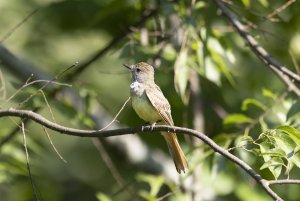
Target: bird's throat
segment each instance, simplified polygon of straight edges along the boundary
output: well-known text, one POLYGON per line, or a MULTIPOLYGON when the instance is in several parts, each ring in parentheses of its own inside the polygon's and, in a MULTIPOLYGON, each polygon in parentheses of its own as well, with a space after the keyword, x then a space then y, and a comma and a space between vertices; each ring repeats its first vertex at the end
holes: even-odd
POLYGON ((144 92, 145 88, 143 84, 138 82, 139 81, 133 81, 130 85, 130 90, 132 95, 137 96, 141 96, 144 92))

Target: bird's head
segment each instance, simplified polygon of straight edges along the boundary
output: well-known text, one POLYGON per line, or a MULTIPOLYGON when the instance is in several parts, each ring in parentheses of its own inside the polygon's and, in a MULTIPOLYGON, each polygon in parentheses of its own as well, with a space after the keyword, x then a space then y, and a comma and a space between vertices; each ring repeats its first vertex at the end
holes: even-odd
POLYGON ((127 64, 123 64, 123 66, 127 68, 131 71, 132 75, 133 82, 134 81, 136 81, 140 83, 154 82, 154 67, 144 62, 142 62, 135 64, 131 65, 127 64))

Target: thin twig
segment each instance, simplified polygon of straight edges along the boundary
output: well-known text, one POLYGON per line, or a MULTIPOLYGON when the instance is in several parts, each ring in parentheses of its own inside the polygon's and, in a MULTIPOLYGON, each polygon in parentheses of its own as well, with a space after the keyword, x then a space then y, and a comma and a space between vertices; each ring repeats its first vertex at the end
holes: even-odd
POLYGON ((105 130, 107 128, 114 122, 115 122, 115 121, 124 108, 130 100, 132 98, 130 97, 129 97, 122 106, 121 108, 115 116, 111 122, 101 129, 99 131, 105 130))
MULTIPOLYGON (((22 90, 27 87, 36 83, 49 83, 49 80, 36 80, 29 82, 28 83, 28 78, 26 82, 21 88, 20 88, 15 91, 8 99, 6 99, 5 103, 9 102, 12 99, 22 90)), ((64 86, 68 86, 69 87, 73 85, 71 85, 58 82, 52 81, 52 84, 60 85, 64 86)), ((3 106, 2 104, 1 107, 3 106)))
POLYGON ((54 78, 48 81, 42 86, 40 87, 38 91, 33 94, 30 95, 30 96, 20 103, 19 102, 19 106, 20 106, 26 103, 33 97, 38 94, 40 90, 42 90, 51 84, 55 81, 59 79, 62 75, 71 69, 77 66, 78 64, 78 62, 75 62, 75 63, 65 69, 59 73, 55 76, 54 77, 54 78))
POLYGON ((105 164, 112 175, 113 177, 121 188, 122 189, 126 190, 130 196, 135 196, 134 193, 135 192, 132 192, 128 185, 125 184, 125 181, 121 175, 113 162, 110 157, 103 145, 99 138, 93 138, 92 141, 105 164))
POLYGON ((65 163, 66 163, 68 162, 64 159, 55 146, 46 128, 44 126, 43 129, 47 136, 50 143, 54 150, 61 160, 65 163))
POLYGON ((103 146, 99 138, 93 138, 92 141, 101 157, 105 164, 106 164, 107 168, 111 173, 113 177, 116 181, 120 187, 123 187, 125 182, 124 181, 124 180, 118 171, 116 167, 103 146))
POLYGON ((25 127, 23 122, 21 122, 21 129, 23 136, 23 140, 25 152, 26 158, 26 163, 29 176, 30 181, 32 188, 34 196, 37 201, 39 201, 38 195, 37 194, 35 185, 33 180, 31 171, 29 163, 29 156, 27 146, 26 140, 25 127))
POLYGON ((270 20, 271 22, 273 17, 273 16, 277 15, 284 10, 289 7, 292 3, 296 2, 296 0, 290 0, 286 2, 282 5, 274 10, 269 14, 268 14, 266 18, 270 20))
POLYGON ((174 192, 170 192, 168 193, 167 193, 164 195, 158 198, 157 201, 161 201, 170 196, 174 194, 174 192))
POLYGON ((0 41, 0 45, 1 44, 7 39, 22 25, 31 17, 35 14, 37 13, 38 9, 35 9, 31 12, 14 27, 5 34, 0 41))

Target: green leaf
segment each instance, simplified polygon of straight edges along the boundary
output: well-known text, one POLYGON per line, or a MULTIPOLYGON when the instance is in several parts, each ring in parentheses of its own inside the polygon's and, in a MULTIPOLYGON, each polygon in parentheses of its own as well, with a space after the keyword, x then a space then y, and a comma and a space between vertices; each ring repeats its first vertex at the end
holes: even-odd
POLYGON ((241 0, 245 7, 249 8, 250 4, 250 0, 241 0))
POLYGON ((274 137, 275 143, 274 145, 275 147, 284 151, 287 157, 288 158, 292 157, 293 153, 294 155, 294 150, 296 146, 296 144, 288 135, 281 133, 277 133, 272 137, 274 137))
POLYGON ((277 157, 284 157, 286 156, 284 151, 280 149, 274 148, 270 148, 272 149, 266 149, 264 153, 261 153, 262 156, 266 156, 277 157))
POLYGON ((269 155, 265 155, 265 153, 268 153, 270 149, 271 150, 273 148, 272 144, 267 142, 263 142, 259 144, 260 150, 260 152, 265 162, 269 161, 271 158, 271 156, 269 155))
POLYGON ((260 170, 262 170, 268 168, 271 172, 275 178, 276 179, 280 176, 282 169, 282 165, 283 167, 284 163, 282 159, 278 157, 272 157, 272 158, 263 164, 260 168, 260 170))
POLYGON ((242 104, 242 110, 245 111, 249 109, 249 105, 253 105, 263 110, 264 111, 268 108, 263 104, 257 100, 255 99, 245 99, 242 104))
POLYGON ((283 160, 279 157, 272 157, 272 158, 263 164, 260 168, 260 170, 267 169, 265 168, 271 169, 269 168, 273 169, 275 167, 284 165, 284 164, 283 160))
MULTIPOLYGON (((213 60, 213 62, 215 62, 217 67, 218 67, 220 72, 224 75, 231 85, 234 86, 236 83, 229 69, 226 65, 224 61, 223 57, 220 56, 220 53, 213 51, 212 50, 214 49, 209 50, 211 51, 211 57, 213 60)), ((225 52, 222 48, 222 54, 226 57, 225 52)), ((222 45, 217 45, 220 46, 222 45)))
POLYGON ((299 168, 300 168, 300 152, 295 152, 295 153, 291 159, 291 160, 293 163, 294 164, 299 168))
POLYGON ((228 115, 226 118, 225 118, 223 123, 226 125, 231 124, 237 124, 250 123, 254 121, 253 119, 243 114, 237 113, 233 114, 228 115))
POLYGON ((112 199, 103 193, 99 192, 96 194, 96 198, 100 201, 112 201, 112 199))
POLYGON ((259 144, 261 154, 265 162, 261 167, 260 170, 268 168, 269 170, 277 180, 280 174, 282 169, 282 165, 284 165, 283 161, 280 156, 279 158, 277 155, 285 155, 285 154, 282 150, 275 148, 274 147, 272 143, 264 142, 263 142, 259 144))
POLYGON ((281 126, 277 128, 277 129, 282 131, 290 136, 297 145, 300 145, 300 131, 299 131, 293 127, 291 126, 287 126, 287 125, 285 126, 281 126))
POLYGON ((291 107, 288 112, 287 115, 287 120, 294 116, 295 115, 300 112, 300 99, 298 99, 291 107))
POLYGON ((237 138, 236 138, 235 142, 235 146, 240 147, 242 147, 248 145, 248 144, 253 142, 253 141, 252 137, 247 135, 248 136, 241 136, 237 138))
POLYGON ((205 7, 206 5, 207 4, 203 1, 199 1, 195 3, 194 9, 200 9, 205 7))
POLYGON ((189 68, 187 65, 187 49, 183 49, 179 54, 179 55, 175 63, 174 69, 175 69, 174 79, 176 92, 179 93, 183 102, 185 103, 187 102, 186 95, 187 94, 185 94, 189 76, 189 68))
POLYGON ((267 8, 268 6, 269 8, 269 4, 268 0, 259 0, 260 4, 267 8))
MULTIPOLYGON (((156 176, 144 174, 138 174, 137 178, 138 180, 149 184, 150 186, 150 192, 148 193, 150 196, 151 197, 155 197, 158 193, 161 187, 164 183, 164 177, 160 176, 156 176)), ((145 193, 142 194, 145 195, 145 193)))
POLYGON ((277 96, 276 94, 275 94, 271 91, 265 88, 262 89, 262 94, 266 97, 268 97, 274 100, 276 100, 277 96))
POLYGON ((145 200, 149 201, 153 201, 157 200, 155 196, 151 195, 146 191, 144 190, 142 190, 137 193, 145 200))

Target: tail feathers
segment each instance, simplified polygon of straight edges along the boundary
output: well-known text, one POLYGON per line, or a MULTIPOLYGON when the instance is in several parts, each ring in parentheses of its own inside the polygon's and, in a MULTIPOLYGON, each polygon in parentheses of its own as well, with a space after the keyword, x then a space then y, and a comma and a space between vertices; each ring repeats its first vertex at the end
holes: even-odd
POLYGON ((178 142, 177 137, 175 133, 169 133, 163 132, 162 134, 164 137, 167 143, 169 150, 170 153, 172 157, 178 173, 181 173, 182 170, 185 173, 188 168, 188 163, 184 154, 178 142))

